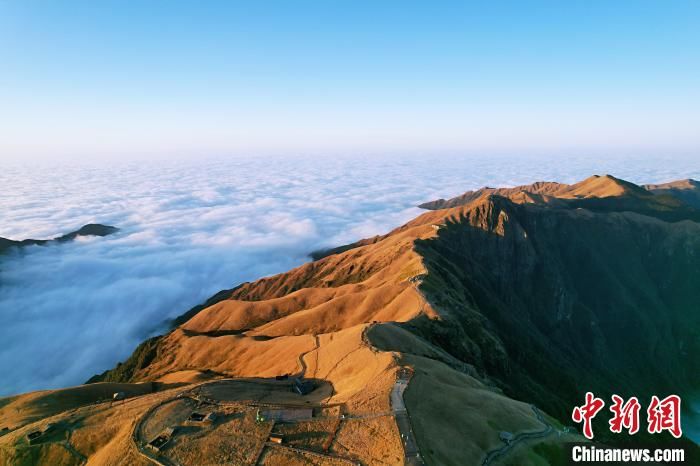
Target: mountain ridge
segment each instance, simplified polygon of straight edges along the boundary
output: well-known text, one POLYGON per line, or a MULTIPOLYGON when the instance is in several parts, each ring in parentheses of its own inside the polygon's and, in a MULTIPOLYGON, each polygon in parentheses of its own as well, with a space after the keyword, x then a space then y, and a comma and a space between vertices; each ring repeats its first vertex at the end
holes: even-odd
MULTIPOLYGON (((542 181, 510 188, 494 188, 486 187, 473 191, 469 191, 450 199, 440 199, 423 203, 417 207, 429 210, 438 210, 467 204, 488 195, 500 195, 519 203, 550 204, 561 208, 567 204, 574 207, 588 207, 603 206, 617 199, 631 198, 644 201, 630 207, 632 211, 637 210, 646 202, 648 208, 655 210, 667 208, 681 209, 690 218, 697 220, 697 215, 700 204, 690 201, 700 196, 700 183, 691 179, 655 185, 651 184, 639 186, 610 175, 595 175, 572 185, 562 183, 542 181)), ((623 210, 620 205, 609 210, 623 210)))

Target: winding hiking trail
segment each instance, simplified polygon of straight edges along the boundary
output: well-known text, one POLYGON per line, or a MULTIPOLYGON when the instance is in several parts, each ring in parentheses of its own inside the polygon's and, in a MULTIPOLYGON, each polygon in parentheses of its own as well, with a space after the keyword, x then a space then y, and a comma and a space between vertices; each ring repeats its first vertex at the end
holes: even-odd
POLYGON ((534 432, 524 432, 514 435, 513 439, 497 449, 492 450, 488 452, 482 463, 482 466, 487 466, 493 462, 496 459, 505 455, 522 441, 547 437, 555 430, 554 427, 545 420, 536 406, 530 405, 536 417, 545 427, 543 430, 534 432))
MULTIPOLYGON (((300 354, 298 359, 299 367, 300 365, 300 370, 299 374, 295 375, 295 377, 304 378, 306 374, 307 369, 307 365, 304 359, 310 353, 318 350, 320 346, 320 343, 318 335, 314 335, 315 343, 315 347, 307 351, 300 354)), ((317 363, 316 366, 317 368, 317 363)))

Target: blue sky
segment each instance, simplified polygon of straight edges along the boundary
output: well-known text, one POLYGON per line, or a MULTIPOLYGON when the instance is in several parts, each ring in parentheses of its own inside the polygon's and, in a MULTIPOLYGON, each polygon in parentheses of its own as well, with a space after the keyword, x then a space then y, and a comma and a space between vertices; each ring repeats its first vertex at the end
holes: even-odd
POLYGON ((257 2, 76 2, 0 1, 0 159, 146 157, 213 154, 431 152, 516 153, 696 154, 700 145, 700 3, 692 1, 444 2, 379 1, 257 2))

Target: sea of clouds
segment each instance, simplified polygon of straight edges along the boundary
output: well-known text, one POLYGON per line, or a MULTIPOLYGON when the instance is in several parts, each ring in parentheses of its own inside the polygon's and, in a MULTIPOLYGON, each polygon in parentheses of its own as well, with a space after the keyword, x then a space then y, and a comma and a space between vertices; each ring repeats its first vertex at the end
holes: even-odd
POLYGON ((72 243, 44 247, 34 246, 0 259, 0 396, 25 391, 74 385, 126 358, 141 340, 165 330, 167 321, 224 288, 287 270, 308 260, 308 252, 324 247, 334 246, 390 230, 420 213, 415 204, 440 197, 448 197, 483 186, 511 186, 540 180, 577 181, 593 174, 610 173, 634 182, 659 182, 682 178, 700 178, 700 161, 692 158, 560 157, 397 156, 393 157, 312 157, 216 158, 180 161, 23 165, 4 165, 0 175, 0 236, 15 239, 55 237, 93 222, 120 227, 118 234, 103 238, 82 238, 72 243))

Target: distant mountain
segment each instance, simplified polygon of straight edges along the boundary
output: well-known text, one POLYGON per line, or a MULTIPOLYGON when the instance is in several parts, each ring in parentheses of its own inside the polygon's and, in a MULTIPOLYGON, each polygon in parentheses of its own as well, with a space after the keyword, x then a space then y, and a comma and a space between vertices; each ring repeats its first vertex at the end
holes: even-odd
MULTIPOLYGON (((127 361, 91 379, 91 386, 141 390, 144 382, 155 383, 152 395, 136 395, 131 404, 91 407, 97 395, 80 397, 87 386, 35 395, 22 395, 0 404, 0 419, 6 415, 11 432, 0 438, 0 445, 19 445, 24 434, 52 415, 52 422, 73 422, 72 446, 94 458, 141 458, 133 452, 150 455, 149 440, 173 435, 178 440, 158 454, 159 461, 193 464, 210 461, 258 464, 361 464, 508 465, 567 464, 564 444, 582 439, 571 426, 571 408, 582 403, 586 390, 606 399, 613 393, 648 400, 651 395, 676 393, 689 399, 700 386, 700 211, 693 201, 698 183, 689 181, 642 187, 608 175, 591 177, 573 185, 545 182, 514 188, 486 188, 422 205, 431 210, 389 233, 315 254, 317 259, 292 270, 223 291, 177 320, 172 331, 142 343, 127 361), (301 407, 316 420, 278 423, 265 417, 273 409, 301 407), (196 409, 226 413, 217 426, 192 428, 186 419, 196 409), (72 400, 63 410, 85 405, 77 421, 50 400, 72 400), (306 394, 294 377, 310 380, 315 388, 306 394), (222 438, 221 432, 237 432, 222 438)), ((596 430, 598 440, 623 444, 628 437, 611 435, 602 416, 596 430)), ((639 433, 636 438, 649 443, 670 438, 639 433)), ((685 438, 675 444, 697 453, 697 446, 685 438)), ((44 444, 34 454, 58 454, 44 444)), ((5 463, 20 457, 6 453, 5 463)))
POLYGON ((46 240, 27 239, 23 240, 13 240, 0 237, 0 254, 12 248, 20 248, 32 245, 38 245, 42 246, 72 241, 79 236, 107 236, 118 231, 116 227, 98 224, 87 224, 77 230, 52 239, 46 240))
POLYGON ((700 209, 700 182, 691 179, 687 179, 668 183, 653 185, 644 185, 644 188, 655 194, 669 195, 677 198, 698 209, 700 209))

